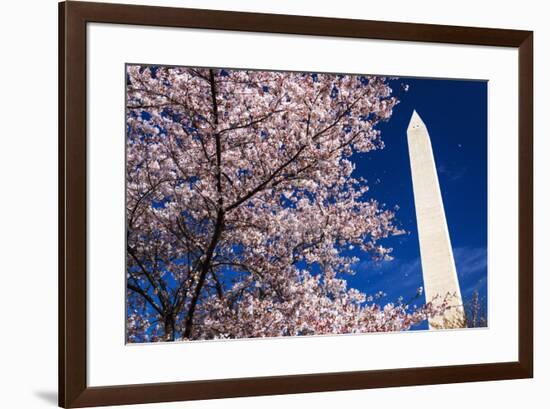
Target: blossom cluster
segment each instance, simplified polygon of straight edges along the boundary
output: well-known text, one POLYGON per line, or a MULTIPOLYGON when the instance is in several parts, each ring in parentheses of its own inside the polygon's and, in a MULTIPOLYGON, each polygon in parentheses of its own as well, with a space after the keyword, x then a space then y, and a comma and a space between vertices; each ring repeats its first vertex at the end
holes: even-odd
POLYGON ((397 102, 385 77, 129 65, 127 69, 126 163, 128 336, 130 342, 184 339, 202 339, 404 330, 435 312, 426 306, 414 309, 399 303, 382 307, 367 300, 367 296, 347 286, 345 275, 353 273, 358 259, 349 252, 350 247, 376 259, 388 259, 392 250, 380 244, 385 237, 402 233, 395 225, 394 214, 369 196, 367 181, 354 177, 354 154, 384 148, 377 122, 389 119, 397 102))

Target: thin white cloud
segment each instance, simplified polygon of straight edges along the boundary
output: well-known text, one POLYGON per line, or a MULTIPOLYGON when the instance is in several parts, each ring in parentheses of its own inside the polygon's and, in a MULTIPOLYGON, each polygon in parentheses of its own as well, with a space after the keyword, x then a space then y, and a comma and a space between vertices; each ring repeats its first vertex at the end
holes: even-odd
POLYGON ((466 174, 467 170, 466 168, 452 169, 448 167, 443 164, 442 164, 437 167, 437 169, 438 173, 449 181, 456 181, 460 179, 466 174))
POLYGON ((487 268, 487 252, 486 248, 478 247, 459 247, 453 249, 455 262, 459 276, 464 277, 477 273, 487 268))

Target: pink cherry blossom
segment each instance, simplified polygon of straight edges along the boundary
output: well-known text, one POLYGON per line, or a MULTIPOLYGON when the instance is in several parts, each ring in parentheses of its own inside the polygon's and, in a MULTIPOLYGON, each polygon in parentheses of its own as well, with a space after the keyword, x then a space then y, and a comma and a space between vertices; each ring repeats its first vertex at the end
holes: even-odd
POLYGON ((129 342, 168 340, 254 337, 405 330, 439 311, 429 305, 416 308, 400 303, 382 306, 358 290, 347 287, 346 275, 353 274, 357 258, 348 255, 351 248, 380 260, 391 258, 391 249, 383 246, 380 240, 402 232, 394 225, 394 214, 369 196, 367 181, 354 178, 353 154, 384 148, 377 122, 389 119, 396 102, 384 77, 170 67, 149 67, 130 65, 127 69, 127 309, 127 333, 129 342))

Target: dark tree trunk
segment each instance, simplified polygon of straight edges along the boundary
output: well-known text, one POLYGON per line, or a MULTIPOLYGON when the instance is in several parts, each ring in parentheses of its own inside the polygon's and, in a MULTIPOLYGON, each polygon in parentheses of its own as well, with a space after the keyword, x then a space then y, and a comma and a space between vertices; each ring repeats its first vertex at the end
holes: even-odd
POLYGON ((212 238, 205 254, 205 258, 199 267, 199 276, 195 290, 193 294, 188 312, 185 321, 183 336, 185 340, 191 337, 194 315, 201 291, 205 282, 207 275, 211 268, 211 264, 213 255, 224 228, 225 215, 222 188, 222 178, 221 165, 222 147, 220 134, 217 129, 218 123, 218 106, 216 98, 216 85, 214 71, 209 69, 211 90, 212 106, 215 127, 214 134, 216 146, 216 183, 218 195, 218 209, 212 238))
POLYGON ((165 337, 165 341, 174 341, 175 339, 175 323, 174 318, 170 313, 169 315, 165 317, 164 321, 165 337))

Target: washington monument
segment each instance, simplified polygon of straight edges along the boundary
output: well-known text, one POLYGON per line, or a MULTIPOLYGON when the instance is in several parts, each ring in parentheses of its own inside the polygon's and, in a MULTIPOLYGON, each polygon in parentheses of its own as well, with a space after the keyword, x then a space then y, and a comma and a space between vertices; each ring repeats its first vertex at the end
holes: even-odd
POLYGON ((446 297, 451 308, 447 309, 444 314, 429 319, 430 329, 438 329, 461 328, 465 326, 465 318, 462 299, 445 214, 430 138, 426 126, 418 114, 414 110, 407 131, 407 135, 413 186, 415 207, 426 302, 431 302, 435 305, 441 304, 446 297))

